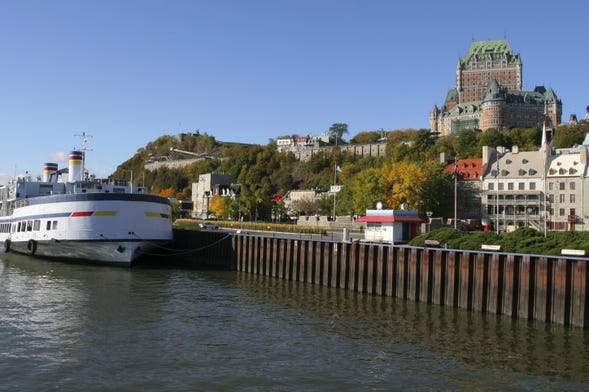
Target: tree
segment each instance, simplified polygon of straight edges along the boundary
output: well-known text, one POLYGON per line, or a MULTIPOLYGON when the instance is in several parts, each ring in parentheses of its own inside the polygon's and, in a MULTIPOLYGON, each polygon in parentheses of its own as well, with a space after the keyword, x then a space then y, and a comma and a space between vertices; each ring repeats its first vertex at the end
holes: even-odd
POLYGON ((352 195, 353 210, 355 213, 362 214, 366 209, 374 207, 378 201, 382 201, 386 200, 388 183, 382 174, 382 170, 375 168, 370 168, 360 172, 350 183, 349 187, 352 195))
POLYGON ((541 143, 542 134, 542 130, 538 126, 533 128, 515 128, 511 129, 508 133, 508 142, 505 144, 497 144, 497 146, 501 145, 518 146, 521 151, 536 151, 541 143))
POLYGON ((466 157, 473 158, 481 156, 481 150, 478 143, 477 134, 474 130, 466 129, 459 132, 457 139, 455 139, 454 148, 457 157, 466 157))
POLYGON ((388 180, 388 205, 392 208, 396 209, 401 208, 402 204, 406 203, 413 208, 419 205, 421 198, 421 192, 424 185, 427 180, 427 176, 418 164, 409 161, 395 162, 389 165, 385 165, 383 176, 388 180))
POLYGON ((384 133, 384 129, 380 131, 366 131, 358 133, 357 135, 353 137, 350 141, 351 144, 362 144, 377 143, 381 138, 384 133))
POLYGON ((305 198, 301 198, 296 200, 292 202, 290 207, 292 211, 296 212, 297 214, 304 215, 313 215, 317 213, 318 209, 316 201, 317 200, 305 198))
POLYGON ((435 144, 435 140, 432 133, 428 130, 420 129, 415 135, 413 139, 412 144, 410 148, 410 156, 412 160, 422 160, 430 155, 429 151, 435 144))
POLYGON ((554 148, 568 148, 572 147, 577 144, 581 144, 585 137, 585 135, 589 133, 589 121, 583 120, 574 125, 562 125, 557 128, 555 132, 554 141, 554 148))
POLYGON ((419 195, 420 201, 420 213, 424 213, 430 210, 436 216, 450 216, 447 212, 452 210, 453 202, 453 186, 451 178, 446 172, 443 172, 443 166, 436 162, 429 161, 420 166, 426 177, 426 181, 424 182, 419 195))
POLYGON ((209 211, 213 214, 218 218, 224 218, 228 217, 229 213, 229 204, 225 197, 218 195, 212 197, 209 208, 209 211))
POLYGON ((176 195, 176 191, 173 187, 169 187, 169 188, 162 189, 162 190, 159 194, 160 196, 168 198, 174 198, 176 195))
MULTIPOLYGON (((481 133, 479 137, 478 147, 482 152, 482 147, 485 146, 493 147, 494 148, 498 146, 506 146, 506 139, 502 133, 494 128, 491 128, 481 133)), ((468 158, 470 157, 464 156, 459 156, 464 158, 468 158)))
POLYGON ((335 144, 341 144, 343 141, 342 137, 343 135, 348 133, 348 125, 345 123, 334 123, 329 129, 329 133, 333 139, 335 144))

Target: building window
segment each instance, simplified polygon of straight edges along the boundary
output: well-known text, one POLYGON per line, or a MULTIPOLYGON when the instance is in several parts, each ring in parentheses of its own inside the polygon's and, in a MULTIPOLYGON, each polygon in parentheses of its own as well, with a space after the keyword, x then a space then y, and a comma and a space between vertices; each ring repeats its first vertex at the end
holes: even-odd
POLYGON ((565 194, 560 194, 559 197, 559 201, 560 203, 564 203, 565 201, 565 194))
POLYGON ((530 190, 535 190, 536 188, 536 183, 534 182, 530 182, 529 187, 530 190))
POLYGON ((570 194, 570 203, 575 203, 575 194, 570 194))
POLYGON ((518 184, 518 189, 521 191, 525 190, 525 183, 521 182, 519 183, 518 184))
POLYGON ((560 183, 559 184, 559 190, 565 190, 565 185, 567 185, 563 182, 562 182, 560 183))
POLYGON ((513 182, 509 182, 508 185, 508 190, 514 190, 514 184, 513 182))
POLYGON ((573 182, 571 182, 569 186, 570 191, 571 190, 575 190, 575 183, 573 182))
POLYGON ((564 216, 565 214, 565 210, 564 208, 560 208, 559 211, 559 216, 564 216))
POLYGON ((488 190, 494 190, 494 183, 489 183, 488 186, 488 190))
POLYGON ((498 186, 498 190, 504 190, 504 185, 503 183, 499 183, 498 186))
POLYGON ((549 190, 552 191, 554 187, 552 186, 555 185, 551 182, 550 184, 549 182, 549 190))

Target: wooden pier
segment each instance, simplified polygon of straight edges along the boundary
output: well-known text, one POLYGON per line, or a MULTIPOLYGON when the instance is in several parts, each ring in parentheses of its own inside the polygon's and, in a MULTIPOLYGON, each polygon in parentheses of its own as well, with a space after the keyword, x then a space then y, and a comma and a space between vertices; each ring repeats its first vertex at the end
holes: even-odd
POLYGON ((260 235, 233 234, 227 239, 227 233, 211 233, 193 232, 184 236, 215 235, 220 241, 217 245, 204 250, 200 258, 210 263, 221 262, 226 268, 238 271, 350 290, 374 295, 395 297, 408 300, 518 318, 588 328, 589 324, 589 258, 562 256, 557 257, 482 251, 465 251, 448 249, 330 241, 260 235))

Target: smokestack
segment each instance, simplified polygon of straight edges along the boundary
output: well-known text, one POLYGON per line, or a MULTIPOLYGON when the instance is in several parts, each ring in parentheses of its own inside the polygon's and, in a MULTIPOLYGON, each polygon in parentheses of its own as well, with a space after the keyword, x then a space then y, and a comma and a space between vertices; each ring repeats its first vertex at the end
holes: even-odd
POLYGON ((72 151, 69 155, 69 172, 68 181, 70 182, 81 181, 83 173, 84 153, 81 151, 72 151))
POLYGON ((55 176, 54 181, 56 180, 56 175, 58 168, 58 164, 56 163, 44 163, 43 175, 42 180, 44 182, 52 182, 52 176, 55 176))

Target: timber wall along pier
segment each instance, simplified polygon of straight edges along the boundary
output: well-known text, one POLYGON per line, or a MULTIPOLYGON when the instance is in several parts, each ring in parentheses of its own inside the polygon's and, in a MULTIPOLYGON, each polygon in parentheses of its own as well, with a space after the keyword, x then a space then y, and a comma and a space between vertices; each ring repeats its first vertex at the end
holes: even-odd
POLYGON ((198 265, 217 266, 238 271, 350 290, 375 295, 385 296, 518 318, 589 328, 589 258, 565 256, 547 256, 404 246, 291 238, 268 235, 230 234, 223 232, 209 232, 181 230, 175 232, 175 242, 183 249, 199 249, 195 252, 186 252, 181 261, 184 266, 193 263, 198 265))
POLYGON ((231 239, 234 256, 234 270, 245 272, 357 291, 374 295, 387 296, 426 303, 506 316, 589 328, 589 258, 558 257, 490 252, 480 252, 378 244, 337 242, 252 235, 236 235, 231 239))

